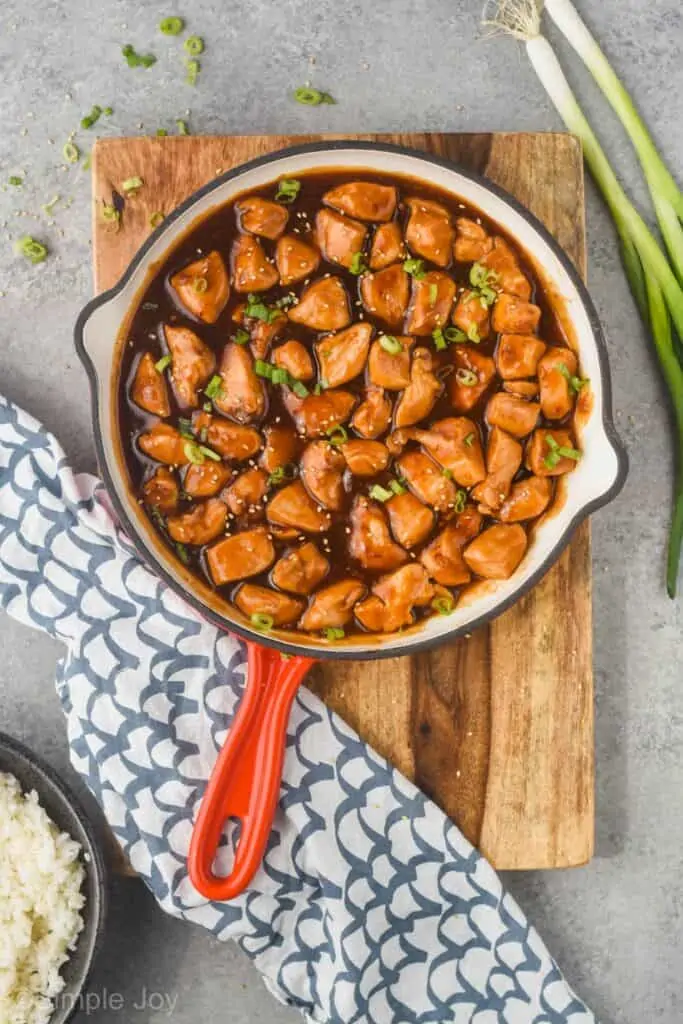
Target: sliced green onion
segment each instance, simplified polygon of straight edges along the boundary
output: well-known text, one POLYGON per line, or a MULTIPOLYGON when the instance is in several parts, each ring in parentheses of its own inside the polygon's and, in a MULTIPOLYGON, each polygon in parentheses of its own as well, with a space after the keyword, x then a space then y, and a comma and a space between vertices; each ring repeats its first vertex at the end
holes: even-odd
POLYGON ((467 498, 467 492, 462 489, 458 489, 454 504, 454 512, 457 514, 461 514, 465 509, 467 498))
POLYGON ((34 265, 41 263, 47 258, 48 250, 44 244, 29 236, 23 236, 17 241, 16 246, 17 251, 34 265))
POLYGON ((448 467, 443 467, 441 470, 441 475, 449 480, 453 480, 453 473, 448 467))
POLYGON ((464 439, 464 444, 470 449, 474 443, 475 439, 475 434, 470 432, 464 439))
POLYGON ((296 472, 295 464, 289 463, 282 466, 276 467, 270 475, 268 479, 269 486, 275 486, 283 482, 284 480, 293 479, 296 472))
POLYGON ((90 153, 88 153, 82 164, 82 170, 86 171, 90 169, 92 164, 92 158, 90 153))
POLYGON ((466 333, 467 339, 472 342, 476 344, 480 343, 481 338, 477 324, 473 322, 469 324, 466 333))
POLYGON ((175 547, 176 551, 182 562, 186 565, 188 565, 190 560, 188 552, 186 546, 180 542, 176 542, 175 547))
POLYGON ((148 68, 152 66, 156 63, 156 58, 153 54, 141 55, 136 52, 132 45, 126 44, 122 49, 122 54, 129 67, 143 67, 148 68))
POLYGON ((213 461, 220 462, 222 457, 217 453, 211 449, 203 445, 199 445, 199 450, 203 456, 213 461))
POLYGON ((59 202, 61 197, 59 195, 55 195, 49 202, 42 205, 41 208, 47 216, 52 216, 55 205, 59 202))
POLYGON ((478 375, 473 371, 462 367, 456 368, 455 377, 458 383, 466 387, 471 387, 476 385, 479 381, 478 375))
POLYGON ((171 36, 177 36, 184 30, 185 23, 182 17, 170 16, 162 19, 159 25, 159 29, 163 34, 171 36))
POLYGON ((288 383, 294 394, 301 398, 304 398, 308 396, 310 392, 304 383, 290 376, 288 383))
POLYGON ((462 343, 467 341, 467 335, 458 327, 451 326, 444 329, 444 336, 447 342, 452 343, 462 343))
POLYGON ((17 175, 13 175, 8 178, 8 184, 14 187, 18 187, 23 185, 23 178, 17 175))
POLYGON ((160 211, 156 211, 151 214, 149 219, 149 223, 152 228, 155 228, 163 222, 164 218, 164 214, 160 211))
POLYGON ((273 629, 274 623, 274 619, 271 615, 263 613, 253 613, 250 617, 251 624, 258 630, 262 632, 267 632, 273 629))
POLYGON ((370 497, 381 502, 385 502, 391 499, 394 493, 392 489, 388 489, 379 484, 375 484, 370 488, 369 493, 370 497))
POLYGON ((202 407, 204 411, 210 413, 213 411, 213 407, 210 401, 208 401, 204 403, 202 407))
POLYGON ((192 286, 194 291, 198 294, 204 294, 207 292, 209 284, 207 278, 202 276, 200 276, 193 279, 192 286))
POLYGON ((191 419, 180 417, 178 420, 178 429, 181 435, 182 436, 192 442, 194 442, 194 437, 191 419))
POLYGON ((239 328, 236 332, 231 338, 231 341, 238 345, 243 345, 247 344, 250 340, 250 335, 245 329, 239 328))
POLYGON ((200 70, 200 63, 197 59, 185 60, 186 74, 186 83, 192 86, 195 86, 197 81, 200 70))
POLYGON ((436 283, 431 283, 429 287, 429 301, 432 306, 437 301, 438 292, 438 287, 436 283))
POLYGON ((195 465, 200 465, 204 463, 205 458, 200 446, 194 442, 186 441, 183 447, 184 453, 189 462, 195 465))
POLYGON ((279 312, 277 309, 273 309, 266 305, 257 295, 249 294, 247 303, 245 307, 245 317, 258 319, 266 323, 270 323, 277 319, 279 312))
POLYGON ((205 389, 204 390, 205 395, 210 399, 220 398, 223 388, 223 384, 222 377, 217 374, 212 376, 205 389))
POLYGON ((301 181, 294 179, 281 179, 278 183, 278 187, 274 197, 276 201, 288 204, 292 203, 296 200, 301 188, 301 181))
POLYGON ((121 217, 120 211, 112 204, 104 202, 102 208, 102 217, 105 221, 115 223, 118 229, 121 217))
POLYGON ((443 332, 442 328, 437 328, 433 331, 432 335, 436 349, 439 351, 443 350, 447 348, 447 342, 443 332))
POLYGON ((345 636, 345 632, 343 628, 339 627, 327 627, 322 630, 324 638, 329 641, 335 641, 343 639, 345 636))
POLYGON ((389 487, 394 495, 400 495, 406 493, 406 487, 397 480, 393 479, 389 483, 389 487))
POLYGON ((273 384, 278 385, 284 384, 288 382, 289 376, 288 371, 283 368, 275 367, 270 378, 273 384))
POLYGON ((166 354, 157 361, 154 365, 156 371, 160 374, 164 372, 167 367, 171 364, 172 360, 172 355, 166 354))
POLYGON ((299 103, 305 105, 317 106, 323 104, 335 104, 336 102, 330 94, 321 91, 310 87, 300 87, 295 90, 293 95, 295 100, 299 103))
POLYGON ((315 385, 313 390, 313 394, 317 396, 321 395, 324 388, 322 382, 318 381, 315 385))
POLYGON ((366 272, 368 268, 365 262, 363 253, 359 251, 353 254, 349 267, 349 271, 356 276, 358 276, 366 272))
POLYGON ((64 144, 62 152, 65 160, 70 163, 77 163, 80 158, 80 149, 70 140, 64 144))
POLYGON ((382 349, 392 355, 400 354, 403 350, 403 345, 396 337, 389 335, 382 335, 379 339, 379 343, 382 349))
POLYGON ((188 125, 186 121, 182 119, 176 119, 176 125, 178 130, 178 134, 182 136, 188 136, 190 133, 188 125))
POLYGON ((95 124, 96 124, 103 112, 101 107, 98 105, 94 105, 89 114, 86 115, 81 119, 80 124, 81 129, 86 130, 90 128, 95 124))
POLYGON ((340 446, 348 441, 348 434, 344 426, 338 424, 329 428, 326 433, 329 443, 335 446, 340 446))
POLYGON ((561 446, 557 448, 557 454, 561 457, 567 458, 578 462, 582 456, 582 452, 571 447, 561 446))
POLYGON ((451 614, 455 608, 455 601, 450 597, 441 596, 436 598, 431 602, 431 606, 434 611, 443 616, 451 614))
POLYGON ((479 301, 482 307, 487 310, 493 305, 497 298, 497 292, 489 286, 483 286, 477 290, 479 301))
POLYGON ((589 383, 589 379, 583 379, 571 374, 565 363, 557 363, 553 368, 559 371, 569 384, 571 389, 577 394, 589 383))
POLYGON ((103 108, 102 113, 106 116, 108 117, 113 115, 113 108, 110 106, 106 106, 108 107, 103 108))
POLYGON ((203 39, 196 35, 192 35, 185 40, 183 47, 188 54, 193 57, 199 56, 203 52, 205 47, 203 39))
POLYGON ((126 195, 132 195, 143 186, 143 180, 138 176, 134 176, 127 179, 122 182, 122 188, 126 195))
POLYGON ((296 295, 290 293, 283 296, 276 300, 274 304, 274 307, 279 310, 287 309, 298 302, 296 295))
POLYGON ((422 259, 410 258, 403 261, 403 269, 415 279, 420 280, 425 277, 424 262, 422 259))
POLYGON ((275 368, 269 363, 263 360, 257 359, 254 365, 254 370, 257 376, 270 380, 271 380, 275 368))
POLYGON ((168 131, 166 129, 162 128, 158 128, 156 131, 156 136, 159 137, 165 137, 168 135, 168 131))

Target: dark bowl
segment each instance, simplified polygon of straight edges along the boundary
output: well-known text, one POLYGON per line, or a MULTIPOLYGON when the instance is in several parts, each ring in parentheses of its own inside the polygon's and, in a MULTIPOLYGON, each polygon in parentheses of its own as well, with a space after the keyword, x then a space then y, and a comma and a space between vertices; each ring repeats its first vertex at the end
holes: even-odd
POLYGON ((60 830, 67 833, 80 844, 83 852, 82 860, 85 870, 83 893, 86 901, 81 913, 85 922, 74 949, 60 972, 65 982, 65 987, 57 998, 55 1010, 50 1018, 50 1024, 65 1024, 79 1008, 79 997, 87 981, 103 935, 106 913, 106 886, 107 872, 93 825, 78 800, 49 766, 18 741, 0 731, 0 772, 15 775, 24 793, 35 789, 41 806, 60 830))

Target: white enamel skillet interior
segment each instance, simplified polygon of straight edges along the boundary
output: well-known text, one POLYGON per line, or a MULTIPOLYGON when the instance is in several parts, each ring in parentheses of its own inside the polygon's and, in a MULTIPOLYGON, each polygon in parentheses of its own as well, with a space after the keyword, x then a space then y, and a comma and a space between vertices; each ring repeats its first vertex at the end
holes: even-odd
POLYGON ((541 223, 513 198, 486 179, 442 159, 400 147, 370 143, 329 142, 306 145, 276 152, 238 167, 198 191, 169 216, 140 249, 117 286, 90 302, 81 313, 75 328, 76 347, 90 378, 96 443, 101 471, 120 520, 145 561, 172 587, 215 625, 284 652, 312 657, 371 658, 409 654, 464 634, 498 615, 528 591, 553 564, 584 517, 613 498, 621 490, 627 471, 627 459, 612 422, 610 382, 605 342, 593 304, 572 263, 541 223), (116 392, 118 345, 140 294, 158 267, 191 226, 239 194, 285 178, 293 178, 316 169, 336 169, 362 177, 364 171, 415 178, 446 190, 477 208, 507 231, 561 302, 585 376, 589 377, 593 403, 579 429, 583 455, 574 472, 565 477, 563 498, 536 527, 524 560, 510 579, 482 584, 448 616, 433 616, 407 631, 389 636, 361 635, 332 643, 288 631, 256 632, 241 613, 196 580, 160 542, 128 486, 118 435, 116 392))

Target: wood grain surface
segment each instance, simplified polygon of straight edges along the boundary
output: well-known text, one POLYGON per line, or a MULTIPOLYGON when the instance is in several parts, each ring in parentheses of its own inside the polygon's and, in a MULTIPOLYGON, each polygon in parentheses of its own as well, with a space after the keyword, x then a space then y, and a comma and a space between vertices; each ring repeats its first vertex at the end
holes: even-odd
MULTIPOLYGON (((377 750, 431 796, 498 869, 569 867, 585 863, 593 853, 594 793, 590 537, 588 524, 582 524, 562 558, 531 593, 490 626, 430 653, 392 660, 320 664, 312 674, 309 685, 377 750)), ((283 146, 319 140, 323 137, 251 136, 108 139, 97 142, 93 154, 95 287, 99 292, 115 283, 150 230, 149 217, 156 211, 168 213, 192 192, 224 170, 283 146), (101 207, 127 177, 142 176, 145 187, 125 206, 120 230, 114 233, 101 216, 101 207)), ((544 222, 580 269, 585 274, 585 236, 582 156, 577 140, 564 134, 358 135, 353 138, 395 143, 441 155, 481 172, 509 191, 544 222)))

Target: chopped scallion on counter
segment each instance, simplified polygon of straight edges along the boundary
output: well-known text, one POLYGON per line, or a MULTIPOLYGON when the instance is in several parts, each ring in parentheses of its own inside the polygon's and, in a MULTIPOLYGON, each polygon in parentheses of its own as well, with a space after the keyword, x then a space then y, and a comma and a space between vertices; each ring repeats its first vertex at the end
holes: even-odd
POLYGON ((250 617, 250 621, 254 628, 262 632, 268 632, 274 627, 274 620, 273 616, 265 613, 253 613, 250 617))
POLYGON ((153 54, 141 55, 136 52, 132 45, 126 44, 122 49, 122 54, 129 67, 133 68, 138 67, 143 67, 148 68, 152 66, 156 63, 156 58, 153 54))
POLYGON ((23 178, 17 175, 13 175, 8 178, 8 184, 14 187, 18 187, 23 185, 23 178))
POLYGON ((133 196, 143 185, 143 180, 138 176, 133 176, 123 181, 122 188, 126 195, 133 196))
POLYGON ((41 208, 47 216, 53 216, 54 206, 59 202, 61 197, 59 195, 55 195, 48 203, 42 205, 41 208))
POLYGON ((197 59, 185 60, 186 74, 186 83, 195 87, 200 70, 200 63, 197 59))
POLYGON ((379 343, 382 349, 392 355, 400 354, 403 350, 403 345, 396 337, 389 335, 382 335, 379 339, 379 343))
POLYGON ((301 186, 301 182, 295 179, 281 179, 278 183, 278 187, 274 197, 276 201, 288 204, 294 202, 300 192, 301 186))
POLYGON ((159 137, 165 137, 169 134, 167 130, 163 128, 160 128, 156 130, 156 136, 159 137))
POLYGON ((16 244, 17 251, 34 265, 41 263, 47 258, 48 250, 44 244, 29 236, 23 236, 16 244))
POLYGON ((102 113, 106 116, 108 117, 113 115, 113 108, 110 106, 106 106, 108 107, 103 108, 102 113))
POLYGON ((121 218, 120 211, 112 204, 104 202, 102 208, 102 218, 106 221, 115 224, 117 231, 119 226, 121 218))
POLYGON ((158 26, 161 33, 170 36, 177 36, 183 31, 185 24, 183 17, 170 16, 162 19, 158 26))
POLYGON ((77 163, 80 158, 80 149, 70 140, 64 144, 62 152, 65 160, 69 163, 77 163))
POLYGON ((196 57, 203 53, 205 47, 203 39, 196 35, 192 35, 185 40, 183 47, 186 52, 192 57, 196 57))
POLYGON ((186 121, 182 119, 176 119, 176 125, 178 130, 178 134, 185 136, 188 136, 190 133, 188 125, 186 121))
POLYGON ((172 361, 172 357, 168 354, 166 354, 155 363, 155 369, 159 374, 163 373, 166 368, 170 365, 172 361))
POLYGON ((85 130, 94 126, 97 122, 103 113, 102 108, 98 105, 94 105, 89 113, 82 118, 80 124, 81 129, 85 130))
POLYGON ((335 104, 336 100, 329 94, 311 87, 305 86, 296 89, 294 92, 294 99, 299 103, 305 105, 317 106, 323 104, 335 104))

